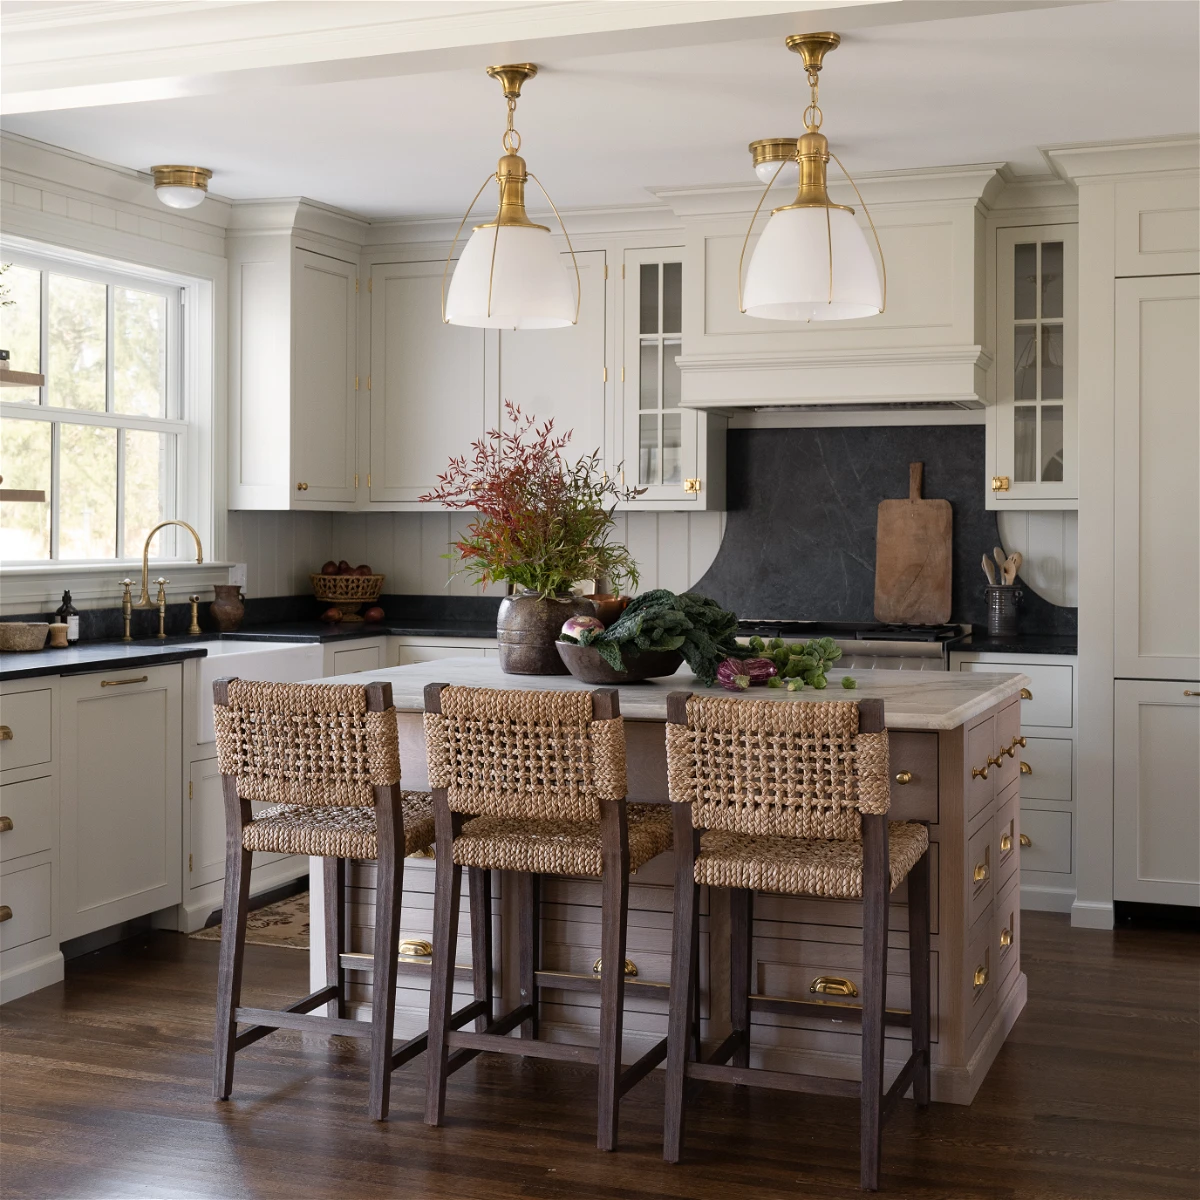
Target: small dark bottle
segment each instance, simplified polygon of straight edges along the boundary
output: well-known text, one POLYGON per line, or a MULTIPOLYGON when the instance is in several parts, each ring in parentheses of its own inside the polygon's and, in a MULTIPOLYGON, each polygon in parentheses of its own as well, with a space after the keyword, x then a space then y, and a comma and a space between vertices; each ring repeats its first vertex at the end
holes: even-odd
POLYGON ((62 597, 62 603, 56 611, 57 618, 67 626, 67 640, 69 644, 78 642, 80 634, 80 618, 78 612, 73 605, 70 590, 65 590, 62 597))

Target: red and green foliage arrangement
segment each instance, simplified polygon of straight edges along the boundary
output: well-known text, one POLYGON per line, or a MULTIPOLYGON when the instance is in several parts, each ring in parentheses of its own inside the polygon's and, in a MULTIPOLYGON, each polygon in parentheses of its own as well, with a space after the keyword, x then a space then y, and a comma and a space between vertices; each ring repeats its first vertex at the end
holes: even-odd
POLYGON ((566 592, 577 579, 607 579, 612 591, 637 588, 638 570, 626 547, 609 541, 616 502, 638 495, 636 489, 623 489, 602 474, 598 451, 572 462, 561 455, 572 434, 555 435, 552 420, 540 425, 512 402, 505 401, 506 429, 490 431, 471 447, 474 455, 452 458, 434 490, 419 499, 477 513, 452 552, 475 583, 507 582, 546 597, 566 592))

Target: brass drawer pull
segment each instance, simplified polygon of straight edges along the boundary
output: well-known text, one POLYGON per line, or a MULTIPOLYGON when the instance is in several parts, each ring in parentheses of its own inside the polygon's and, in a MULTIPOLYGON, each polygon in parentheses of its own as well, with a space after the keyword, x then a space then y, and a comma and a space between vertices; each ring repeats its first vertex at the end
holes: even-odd
POLYGON ((404 939, 399 944, 399 959, 406 961, 432 957, 433 948, 430 942, 420 939, 404 939))
POLYGON ((101 687, 123 686, 133 684, 143 683, 148 681, 148 674, 143 676, 118 680, 105 680, 101 681, 101 687))
POLYGON ((1031 775, 1033 774, 1031 766, 1026 762, 1022 760, 1019 765, 1021 775, 1031 775))
POLYGON ((1019 844, 1023 847, 1030 847, 1032 844, 1031 840, 1028 835, 1021 833, 1019 836, 1019 844))
POLYGON ((979 883, 986 881, 989 875, 989 868, 986 860, 975 865, 973 872, 973 878, 974 882, 979 883))
POLYGON ((972 779, 979 778, 986 780, 988 777, 988 771, 991 761, 989 758, 989 766, 979 767, 972 768, 972 779))
POLYGON ((909 784, 912 780, 912 774, 908 771, 900 771, 895 777, 896 783, 902 786, 909 784))
POLYGON ((975 969, 973 977, 973 987, 977 990, 981 988, 987 983, 989 975, 988 968, 981 965, 975 969))
POLYGON ((810 985, 810 992, 815 993, 853 997, 857 997, 860 993, 852 981, 841 977, 819 976, 810 985))
MULTIPOLYGON (((626 977, 636 977, 638 974, 638 969, 635 963, 631 960, 627 958, 624 964, 624 973, 626 977)), ((594 974, 599 975, 602 973, 602 959, 598 957, 593 964, 592 970, 594 974)))
POLYGON ((10 906, 6 905, 0 905, 0 922, 5 922, 13 918, 13 912, 10 906))
POLYGON ((1183 695, 1189 697, 1200 697, 1200 691, 1185 689, 1183 695))
POLYGON ((1033 700, 1033 694, 1028 688, 1022 687, 1020 690, 1020 698, 1023 700, 1033 700))
POLYGON ((14 827, 11 817, 5 816, 0 816, 0 833, 11 831, 14 827))
POLYGON ((1012 941, 1012 931, 1006 928, 1001 931, 999 938, 1000 945, 1005 948, 1011 945, 1012 941))
POLYGON ((1006 853, 1012 849, 1012 839, 1010 834, 1006 833, 1001 836, 999 843, 1000 850, 1006 853))
POLYGON ((0 741, 8 741, 13 740, 13 730, 5 724, 0 727, 0 741))

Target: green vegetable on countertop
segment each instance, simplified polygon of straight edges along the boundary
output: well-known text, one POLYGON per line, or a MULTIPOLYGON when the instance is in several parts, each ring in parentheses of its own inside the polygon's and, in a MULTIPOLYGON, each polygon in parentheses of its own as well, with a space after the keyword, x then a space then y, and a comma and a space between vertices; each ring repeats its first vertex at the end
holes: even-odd
POLYGON ((825 675, 819 673, 814 675, 806 681, 817 690, 822 690, 826 688, 827 684, 827 679, 825 675))
POLYGON ((777 675, 768 679, 766 686, 770 688, 782 688, 785 682, 777 675))
POLYGON ((793 692, 803 690, 804 686, 803 680, 799 678, 792 678, 787 680, 787 689, 793 692))
POLYGON ((853 690, 857 688, 857 681, 852 675, 847 675, 842 678, 841 683, 842 688, 846 690, 853 690))

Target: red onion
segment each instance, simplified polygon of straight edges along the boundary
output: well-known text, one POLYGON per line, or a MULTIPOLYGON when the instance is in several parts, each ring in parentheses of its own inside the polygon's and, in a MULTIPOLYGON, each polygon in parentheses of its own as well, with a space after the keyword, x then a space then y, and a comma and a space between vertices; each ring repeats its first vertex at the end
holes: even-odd
POLYGON ((730 657, 722 661, 717 668, 717 682, 726 689, 736 691, 745 690, 752 686, 765 686, 768 680, 778 673, 773 661, 764 658, 740 659, 730 657))

